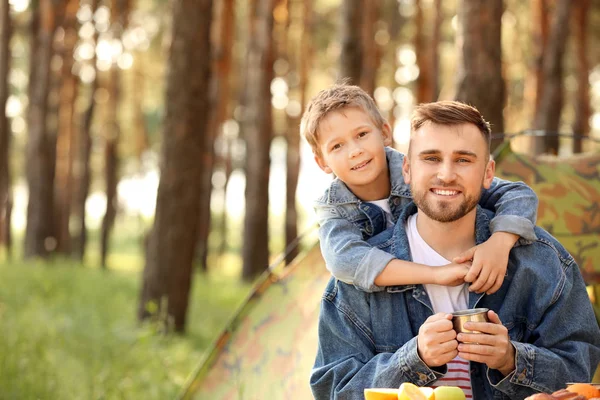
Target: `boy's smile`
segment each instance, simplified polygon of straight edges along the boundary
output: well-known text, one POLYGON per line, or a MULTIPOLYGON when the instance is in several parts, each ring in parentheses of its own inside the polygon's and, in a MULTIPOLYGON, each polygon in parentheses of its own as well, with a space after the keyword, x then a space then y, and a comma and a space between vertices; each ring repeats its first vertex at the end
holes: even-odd
POLYGON ((383 199, 389 196, 390 188, 389 175, 385 151, 385 146, 391 144, 391 130, 387 122, 381 129, 377 128, 367 113, 356 107, 350 107, 330 112, 319 122, 318 137, 320 155, 315 155, 315 159, 320 168, 327 173, 334 173, 340 180, 344 182, 353 193, 362 200, 366 201, 383 199))

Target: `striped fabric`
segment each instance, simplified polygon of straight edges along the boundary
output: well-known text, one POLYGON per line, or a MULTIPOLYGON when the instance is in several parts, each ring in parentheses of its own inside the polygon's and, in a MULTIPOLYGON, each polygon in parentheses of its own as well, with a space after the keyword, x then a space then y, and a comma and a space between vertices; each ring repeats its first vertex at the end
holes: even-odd
POLYGON ((456 386, 462 389, 466 395, 466 399, 473 399, 469 370, 469 362, 457 357, 447 364, 448 370, 444 377, 437 380, 433 383, 432 387, 445 386, 456 386))

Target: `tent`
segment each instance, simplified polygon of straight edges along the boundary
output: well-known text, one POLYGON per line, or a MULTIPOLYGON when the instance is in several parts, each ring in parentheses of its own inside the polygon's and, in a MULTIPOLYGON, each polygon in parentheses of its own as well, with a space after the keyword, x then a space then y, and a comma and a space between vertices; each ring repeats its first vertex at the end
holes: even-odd
MULTIPOLYGON (((308 383, 317 345, 317 323, 321 294, 329 278, 318 245, 314 244, 310 250, 299 257, 289 268, 268 271, 262 278, 246 302, 186 384, 180 398, 184 399, 241 400, 276 399, 312 399, 308 383)), ((600 268, 600 154, 594 153, 575 156, 570 158, 532 157, 513 153, 508 144, 496 155, 497 175, 512 180, 521 180, 529 184, 539 196, 538 223, 560 240, 576 259, 590 285, 590 296, 597 312, 600 299, 599 281, 600 268)))
POLYGON ((311 249, 298 257, 289 267, 268 271, 260 280, 245 303, 219 338, 212 349, 186 384, 180 398, 185 399, 238 400, 265 399, 312 399, 308 382, 310 370, 314 361, 317 345, 317 323, 321 296, 330 275, 326 269, 318 244, 313 244, 311 249))
POLYGON ((560 157, 543 155, 537 157, 519 154, 512 151, 507 141, 496 157, 496 175, 514 181, 520 180, 526 183, 535 191, 539 198, 537 224, 545 229, 560 241, 574 257, 581 269, 587 283, 598 285, 600 281, 600 153, 584 153, 568 157, 560 157))

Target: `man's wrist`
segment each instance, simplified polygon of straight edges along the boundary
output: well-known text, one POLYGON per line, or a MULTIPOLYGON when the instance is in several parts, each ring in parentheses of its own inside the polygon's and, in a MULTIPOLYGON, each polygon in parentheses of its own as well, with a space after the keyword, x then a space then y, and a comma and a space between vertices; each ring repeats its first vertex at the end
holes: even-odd
POLYGON ((509 343, 510 348, 509 351, 509 356, 507 357, 507 361, 503 367, 497 369, 505 377, 515 370, 516 366, 515 355, 516 357, 516 350, 514 346, 510 341, 509 343))

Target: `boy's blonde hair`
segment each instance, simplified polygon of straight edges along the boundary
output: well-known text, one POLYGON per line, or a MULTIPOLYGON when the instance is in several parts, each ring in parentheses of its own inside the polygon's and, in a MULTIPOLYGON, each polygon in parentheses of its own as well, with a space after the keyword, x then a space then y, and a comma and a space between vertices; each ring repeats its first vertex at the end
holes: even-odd
POLYGON ((320 122, 331 112, 344 109, 350 107, 356 107, 367 113, 378 129, 381 129, 386 122, 374 101, 369 94, 359 87, 343 83, 339 83, 321 91, 315 96, 311 100, 307 106, 302 118, 300 126, 300 132, 306 139, 315 154, 321 156, 318 140, 318 131, 320 122))

